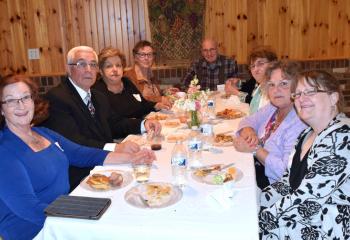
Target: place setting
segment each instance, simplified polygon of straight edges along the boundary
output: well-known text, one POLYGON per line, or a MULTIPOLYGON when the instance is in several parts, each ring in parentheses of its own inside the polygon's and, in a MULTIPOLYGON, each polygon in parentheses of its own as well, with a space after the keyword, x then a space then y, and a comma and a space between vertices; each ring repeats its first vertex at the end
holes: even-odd
POLYGON ((192 168, 191 174, 192 178, 197 182, 210 186, 216 186, 216 188, 207 194, 206 199, 209 205, 215 208, 224 210, 229 209, 235 204, 234 197, 240 189, 237 184, 239 182, 243 179, 244 174, 240 169, 234 166, 234 163, 223 165, 225 164, 216 164, 208 165, 196 168, 192 168))
POLYGON ((132 173, 128 171, 116 169, 110 169, 106 170, 102 170, 94 171, 81 182, 80 185, 83 189, 90 191, 97 192, 106 192, 111 191, 118 190, 127 186, 131 183, 132 183, 133 179, 132 173))
POLYGON ((234 166, 234 163, 223 165, 225 164, 217 164, 209 165, 198 167, 193 167, 190 169, 192 178, 198 182, 210 185, 223 185, 224 183, 232 181, 232 182, 236 182, 240 181, 243 177, 243 172, 238 168, 234 166))
POLYGON ((213 146, 220 147, 226 147, 233 146, 235 138, 232 131, 228 132, 215 134, 213 141, 213 146))
POLYGON ((170 183, 164 182, 149 182, 152 165, 151 163, 138 162, 138 163, 132 163, 133 173, 136 182, 136 186, 133 187, 126 192, 124 196, 125 201, 129 204, 135 207, 143 209, 155 209, 164 208, 172 205, 176 203, 181 200, 183 194, 180 188, 170 183))
POLYGON ((225 109, 216 113, 216 117, 220 119, 230 120, 233 119, 244 117, 246 114, 243 112, 237 109, 229 108, 225 108, 225 109))

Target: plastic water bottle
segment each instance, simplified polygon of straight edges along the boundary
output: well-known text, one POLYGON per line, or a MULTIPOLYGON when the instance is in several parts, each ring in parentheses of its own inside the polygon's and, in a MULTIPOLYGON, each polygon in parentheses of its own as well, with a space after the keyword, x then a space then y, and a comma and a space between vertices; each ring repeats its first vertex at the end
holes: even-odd
POLYGON ((171 159, 172 173, 174 181, 174 184, 181 187, 185 186, 187 181, 187 175, 186 171, 187 167, 187 152, 185 147, 181 141, 177 141, 172 151, 171 159))
POLYGON ((208 119, 215 119, 215 114, 216 116, 215 109, 215 101, 213 97, 209 97, 209 99, 207 101, 207 111, 208 119))
POLYGON ((201 128, 202 138, 202 148, 205 150, 207 150, 211 148, 213 143, 213 135, 214 137, 213 129, 213 125, 208 122, 202 124, 200 130, 201 128))
POLYGON ((188 141, 189 161, 189 166, 200 166, 203 164, 201 163, 202 157, 202 149, 203 145, 202 141, 202 137, 197 127, 192 127, 192 131, 191 131, 189 140, 188 141))

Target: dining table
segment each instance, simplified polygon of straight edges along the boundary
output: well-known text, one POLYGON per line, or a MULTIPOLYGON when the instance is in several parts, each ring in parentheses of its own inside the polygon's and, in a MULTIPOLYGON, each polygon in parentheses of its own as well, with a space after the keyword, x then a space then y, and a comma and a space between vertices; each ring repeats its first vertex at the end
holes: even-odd
MULTIPOLYGON (((179 188, 181 194, 178 199, 170 204, 160 208, 152 208, 145 206, 135 206, 126 201, 126 195, 129 190, 141 185, 133 179, 124 187, 103 191, 92 190, 81 184, 69 195, 103 198, 110 198, 112 203, 100 219, 94 220, 48 216, 40 233, 36 236, 35 240, 64 239, 82 239, 86 240, 105 239, 136 239, 149 240, 196 239, 206 240, 221 239, 254 240, 259 238, 258 217, 258 200, 253 157, 251 153, 237 152, 232 145, 214 146, 215 151, 202 151, 200 164, 204 166, 215 164, 232 164, 239 173, 239 178, 235 180, 230 189, 232 193, 229 197, 225 192, 224 185, 209 184, 196 179, 192 170, 188 167, 186 186, 179 188)), ((151 168, 149 182, 173 184, 171 161, 171 153, 175 143, 167 141, 167 137, 171 134, 188 131, 184 123, 177 126, 167 126, 166 122, 171 120, 162 120, 162 133, 164 137, 161 150, 155 151, 156 159, 151 168)), ((249 106, 234 98, 226 98, 219 94, 216 98, 216 111, 231 108, 237 109, 247 114, 249 106)), ((213 123, 214 134, 223 133, 230 133, 234 135, 239 123, 242 118, 224 120, 220 119, 213 123)), ((128 164, 96 166, 91 173, 115 170, 128 172, 132 176, 132 167, 128 164)), ((140 135, 138 139, 145 139, 140 135)), ((146 142, 145 147, 149 147, 146 142)))

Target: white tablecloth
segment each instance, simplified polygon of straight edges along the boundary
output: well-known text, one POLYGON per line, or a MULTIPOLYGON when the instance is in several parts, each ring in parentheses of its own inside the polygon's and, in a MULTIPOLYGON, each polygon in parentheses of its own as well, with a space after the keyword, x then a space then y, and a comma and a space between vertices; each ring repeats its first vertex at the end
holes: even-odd
MULTIPOLYGON (((140 209, 130 205, 124 200, 125 192, 138 183, 134 182, 122 189, 105 192, 95 192, 79 187, 73 191, 72 195, 99 197, 108 197, 112 199, 112 204, 102 217, 98 220, 89 220, 53 217, 48 217, 42 230, 35 239, 92 239, 150 239, 154 240, 187 239, 199 239, 203 240, 222 239, 233 239, 246 240, 258 239, 257 200, 256 191, 255 174, 252 155, 250 154, 236 152, 233 147, 223 147, 224 152, 219 154, 203 152, 203 164, 224 163, 234 162, 236 167, 243 172, 243 178, 235 184, 235 194, 229 207, 220 204, 210 196, 214 191, 218 191, 222 186, 207 185, 197 182, 189 176, 187 187, 183 189, 183 198, 174 205, 161 209, 140 209)), ((156 152, 157 160, 151 171, 150 181, 172 182, 170 155, 174 143, 163 143, 162 150, 156 152)), ((223 122, 214 128, 216 132, 236 128, 239 121, 238 119, 223 122)), ((131 167, 127 165, 98 167, 95 169, 117 169, 131 171, 131 167)), ((165 133, 171 131, 170 129, 164 129, 165 133)))

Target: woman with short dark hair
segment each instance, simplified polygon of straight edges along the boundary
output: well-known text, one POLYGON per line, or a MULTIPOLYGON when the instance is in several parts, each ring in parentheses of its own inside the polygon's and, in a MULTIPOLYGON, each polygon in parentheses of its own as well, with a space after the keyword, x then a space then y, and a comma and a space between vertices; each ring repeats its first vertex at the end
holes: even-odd
POLYGON ((98 80, 93 87, 94 88, 104 93, 108 98, 112 108, 118 115, 129 118, 142 118, 152 111, 157 111, 163 109, 168 109, 168 107, 161 102, 152 102, 145 99, 136 87, 127 77, 123 77, 123 71, 126 63, 124 54, 116 48, 109 47, 101 50, 98 56, 101 79, 98 80))
POLYGON ((135 64, 132 68, 124 73, 124 76, 129 78, 137 88, 146 100, 158 103, 162 103, 170 108, 172 105, 170 101, 166 96, 162 96, 159 84, 155 82, 152 71, 152 66, 154 62, 155 54, 154 48, 149 41, 142 40, 135 45, 133 49, 133 55, 135 64))
POLYGON ((246 81, 242 83, 241 88, 237 90, 237 83, 239 79, 234 79, 226 82, 225 86, 225 90, 226 94, 230 94, 239 95, 240 91, 247 93, 246 97, 245 102, 250 104, 250 114, 257 112, 260 108, 266 105, 269 101, 263 88, 263 84, 266 79, 265 72, 268 66, 271 62, 277 61, 277 55, 273 50, 266 46, 260 46, 253 49, 248 56, 247 62, 249 71, 250 71, 252 77, 246 81))

